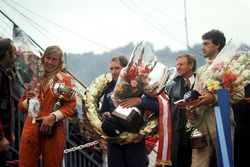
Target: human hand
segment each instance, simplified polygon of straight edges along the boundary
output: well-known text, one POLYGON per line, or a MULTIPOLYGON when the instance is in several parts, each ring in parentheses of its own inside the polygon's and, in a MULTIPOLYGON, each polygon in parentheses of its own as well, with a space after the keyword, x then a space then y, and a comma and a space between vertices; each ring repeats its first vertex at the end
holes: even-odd
POLYGON ((10 78, 11 77, 13 79, 15 79, 15 73, 12 68, 8 68, 7 70, 6 68, 6 72, 10 78))
POLYGON ((132 98, 128 98, 121 100, 121 103, 119 105, 125 108, 134 107, 136 107, 140 105, 141 103, 141 98, 139 97, 130 97, 132 98))
POLYGON ((196 110, 192 109, 187 112, 187 117, 188 121, 191 125, 195 122, 196 116, 195 111, 196 110))
POLYGON ((205 92, 205 93, 200 96, 199 96, 197 105, 195 106, 198 107, 206 105, 210 105, 214 104, 216 99, 215 98, 214 94, 213 94, 209 92, 205 92))
POLYGON ((144 139, 144 135, 139 134, 139 136, 132 142, 134 143, 138 143, 144 139))
POLYGON ((103 113, 102 118, 103 119, 107 118, 111 118, 111 116, 110 112, 107 111, 103 113))
POLYGON ((55 115, 51 114, 50 114, 47 116, 41 117, 36 119, 37 121, 41 120, 42 122, 40 129, 40 132, 43 134, 50 135, 52 130, 52 128, 56 120, 56 119, 55 115))
POLYGON ((11 137, 12 141, 15 141, 16 137, 15 139, 15 134, 13 133, 11 133, 11 137))
POLYGON ((25 95, 27 100, 28 100, 33 97, 35 97, 34 87, 33 87, 31 83, 30 84, 26 84, 26 90, 25 95))
POLYGON ((0 140, 0 152, 5 152, 9 150, 10 146, 10 144, 8 140, 4 137, 0 140))

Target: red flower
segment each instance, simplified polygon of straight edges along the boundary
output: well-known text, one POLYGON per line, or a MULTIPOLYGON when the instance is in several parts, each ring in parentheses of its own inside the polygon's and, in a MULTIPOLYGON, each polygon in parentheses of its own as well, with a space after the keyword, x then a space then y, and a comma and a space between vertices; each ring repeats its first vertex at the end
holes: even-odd
POLYGON ((233 82, 236 81, 237 77, 237 75, 230 73, 223 73, 222 76, 223 86, 227 88, 231 88, 233 82))
POLYGON ((132 66, 128 72, 127 75, 128 79, 131 80, 135 78, 138 71, 138 68, 134 66, 132 66))
POLYGON ((147 74, 152 70, 147 66, 146 65, 142 72, 143 76, 145 74, 147 74))
POLYGON ((130 83, 131 87, 134 88, 137 86, 137 81, 135 80, 131 80, 130 83))
POLYGON ((224 62, 220 62, 222 63, 217 64, 213 67, 212 68, 213 71, 216 71, 221 69, 225 67, 224 62))

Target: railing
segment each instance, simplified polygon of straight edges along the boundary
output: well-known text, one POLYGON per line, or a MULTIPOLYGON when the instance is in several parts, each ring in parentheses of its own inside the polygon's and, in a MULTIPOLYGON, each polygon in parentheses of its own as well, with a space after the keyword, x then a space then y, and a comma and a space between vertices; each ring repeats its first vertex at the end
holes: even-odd
MULTIPOLYGON (((66 154, 65 157, 65 166, 68 167, 100 167, 103 165, 99 163, 92 157, 92 156, 85 151, 83 150, 78 150, 66 154)), ((69 148, 77 146, 73 141, 67 140, 66 147, 69 148)), ((94 155, 93 153, 92 155, 94 155)))

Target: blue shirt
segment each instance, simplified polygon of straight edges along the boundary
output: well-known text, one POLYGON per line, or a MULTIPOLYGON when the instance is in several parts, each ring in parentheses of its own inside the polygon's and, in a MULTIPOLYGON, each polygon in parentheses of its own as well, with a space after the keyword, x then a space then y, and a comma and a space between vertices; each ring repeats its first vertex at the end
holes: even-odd
MULTIPOLYGON (((111 82, 107 88, 104 93, 104 97, 100 112, 100 115, 107 111, 112 112, 114 111, 116 107, 115 106, 112 100, 112 92, 115 86, 116 81, 111 81, 111 82)), ((159 109, 159 105, 157 99, 158 98, 143 95, 141 98, 141 103, 138 107, 139 110, 143 111, 148 110, 154 113, 158 113, 159 109)))

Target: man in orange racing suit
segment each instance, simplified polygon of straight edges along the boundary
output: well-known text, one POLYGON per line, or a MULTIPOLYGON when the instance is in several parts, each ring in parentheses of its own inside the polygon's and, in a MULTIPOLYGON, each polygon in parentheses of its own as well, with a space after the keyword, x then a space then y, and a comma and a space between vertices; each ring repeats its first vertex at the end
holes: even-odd
MULTIPOLYGON (((54 111, 54 105, 58 100, 58 96, 52 93, 51 89, 51 85, 54 85, 55 82, 59 83, 63 83, 67 86, 71 88, 75 86, 73 80, 71 76, 61 71, 63 64, 63 53, 59 46, 50 46, 46 48, 46 49, 42 58, 42 62, 44 66, 44 76, 42 77, 40 87, 38 93, 38 97, 40 104, 40 115, 37 117, 35 122, 40 122, 40 124, 32 122, 33 118, 30 113, 28 114, 22 133, 20 148, 19 159, 19 163, 20 167, 37 167, 40 155, 42 155, 42 163, 44 167, 60 167, 62 166, 64 146, 65 142, 65 130, 63 120, 64 119, 70 116, 74 113, 76 105, 76 99, 74 96, 71 98, 63 101, 62 105, 58 109, 54 111)), ((35 96, 34 91, 29 88, 27 88, 24 93, 19 102, 19 108, 23 113, 27 113, 30 103, 29 99, 35 96)))

